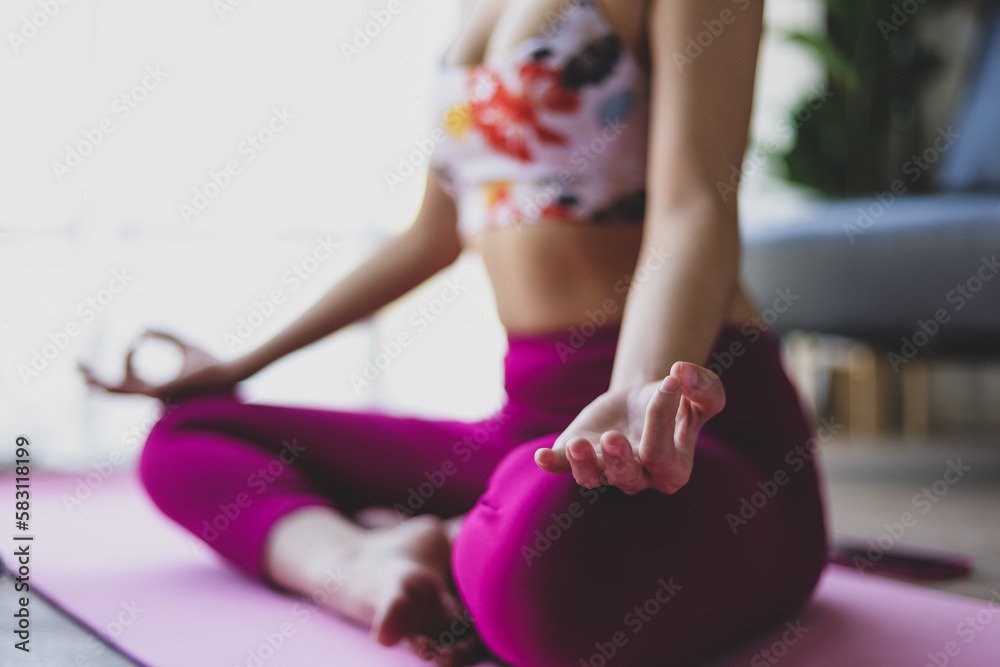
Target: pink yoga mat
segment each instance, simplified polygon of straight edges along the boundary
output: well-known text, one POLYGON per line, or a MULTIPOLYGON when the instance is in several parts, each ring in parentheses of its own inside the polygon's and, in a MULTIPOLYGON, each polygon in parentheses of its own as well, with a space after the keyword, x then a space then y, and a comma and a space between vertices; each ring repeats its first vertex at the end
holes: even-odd
MULTIPOLYGON (((96 476, 33 473, 31 483, 31 582, 68 612, 137 660, 156 667, 302 667, 336 665, 386 667, 414 667, 425 664, 402 648, 387 649, 371 643, 366 631, 323 610, 253 582, 231 568, 201 542, 163 516, 147 497, 133 471, 121 470, 95 485, 96 476)), ((992 603, 943 593, 829 565, 804 614, 767 635, 705 663, 703 667, 754 667, 778 664, 813 667, 943 667, 997 667, 1000 663, 1000 591, 992 603)), ((9 537, 0 538, 0 555, 9 567, 17 544, 9 537)), ((10 474, 0 477, 1 494, 12 499, 14 482, 10 474)))

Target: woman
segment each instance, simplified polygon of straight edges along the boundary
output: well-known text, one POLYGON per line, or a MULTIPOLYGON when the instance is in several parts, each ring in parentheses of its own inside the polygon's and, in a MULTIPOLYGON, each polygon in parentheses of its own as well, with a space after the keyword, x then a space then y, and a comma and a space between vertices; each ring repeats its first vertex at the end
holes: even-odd
POLYGON ((403 640, 422 657, 450 665, 475 660, 478 639, 500 659, 521 665, 690 665, 791 616, 807 601, 825 561, 824 517, 814 464, 800 454, 812 432, 779 362, 778 341, 750 323, 756 312, 738 281, 739 245, 736 198, 728 193, 745 151, 762 14, 761 2, 749 0, 470 0, 462 32, 444 58, 435 97, 441 125, 421 209, 412 226, 347 276, 286 330, 240 359, 221 362, 183 343, 185 364, 178 378, 162 386, 146 385, 130 371, 118 386, 88 380, 111 391, 144 393, 177 403, 150 433, 139 464, 143 483, 158 506, 249 575, 284 590, 310 595, 341 573, 325 605, 372 628, 374 639, 388 646, 403 640), (493 284, 501 321, 508 333, 504 407, 477 423, 381 414, 244 404, 232 388, 273 361, 370 314, 454 262, 465 247, 480 253, 493 284))

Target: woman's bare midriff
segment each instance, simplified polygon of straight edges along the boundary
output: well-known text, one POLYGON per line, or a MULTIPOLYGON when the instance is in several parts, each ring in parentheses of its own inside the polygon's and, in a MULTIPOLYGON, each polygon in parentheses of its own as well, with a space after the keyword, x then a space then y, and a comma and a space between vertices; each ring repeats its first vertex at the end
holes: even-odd
MULTIPOLYGON (((635 224, 594 225, 563 221, 533 223, 481 231, 464 239, 465 246, 481 256, 493 286, 500 322, 510 333, 536 333, 565 329, 605 317, 610 322, 620 321, 630 279, 636 268, 642 236, 642 226, 635 224)), ((742 323, 753 317, 756 311, 741 285, 733 300, 726 318, 727 322, 742 323)))
MULTIPOLYGON (((604 310, 609 322, 620 320, 626 295, 624 285, 636 268, 642 234, 642 224, 614 222, 599 225, 557 220, 480 231, 463 239, 464 246, 481 254, 494 289, 501 323, 512 333, 535 333, 567 328, 592 320, 587 314, 604 310), (618 306, 611 312, 605 307, 609 298, 618 306)), ((541 33, 555 11, 568 5, 560 0, 515 3, 508 0, 472 0, 469 22, 444 58, 449 65, 464 65, 498 59, 527 37, 541 33), (509 6, 513 13, 504 20, 498 20, 509 6)), ((618 36, 647 72, 652 71, 647 34, 647 3, 643 0, 623 2, 597 0, 618 36)), ((757 313, 742 286, 736 292, 725 320, 736 325, 747 321, 757 313)))

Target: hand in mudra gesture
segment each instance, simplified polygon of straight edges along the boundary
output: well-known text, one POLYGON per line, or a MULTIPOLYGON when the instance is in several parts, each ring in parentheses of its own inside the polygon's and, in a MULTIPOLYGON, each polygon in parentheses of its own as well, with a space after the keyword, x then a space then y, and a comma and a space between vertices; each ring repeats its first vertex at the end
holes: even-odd
POLYGON ((137 342, 132 344, 126 354, 124 364, 124 377, 119 383, 109 383, 97 378, 87 366, 78 362, 78 366, 88 387, 121 394, 139 394, 161 399, 201 393, 210 393, 231 388, 246 376, 233 363, 219 361, 203 350, 162 331, 146 330, 137 342), (142 339, 156 338, 170 342, 179 347, 183 355, 182 365, 177 377, 167 383, 156 385, 146 382, 136 375, 132 365, 134 355, 142 339))
POLYGON ((692 471, 696 438, 702 426, 723 409, 725 402, 723 386, 716 374, 693 363, 677 362, 663 381, 608 391, 591 402, 563 432, 551 447, 539 449, 535 454, 535 462, 541 469, 554 474, 572 473, 578 484, 591 489, 605 484, 616 486, 630 496, 650 487, 670 495, 686 485, 692 471))

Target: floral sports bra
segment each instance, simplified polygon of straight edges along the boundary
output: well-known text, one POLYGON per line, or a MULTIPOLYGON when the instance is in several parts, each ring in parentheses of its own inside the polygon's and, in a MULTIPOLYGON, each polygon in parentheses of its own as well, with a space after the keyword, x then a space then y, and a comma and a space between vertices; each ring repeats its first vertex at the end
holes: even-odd
POLYGON ((629 54, 594 0, 574 0, 552 25, 547 35, 527 38, 499 63, 464 66, 442 66, 434 97, 434 116, 442 124, 433 132, 436 144, 430 159, 458 208, 460 231, 467 236, 483 229, 541 222, 580 221, 598 224, 616 222, 641 223, 644 215, 648 116, 648 77, 639 63, 629 54))

